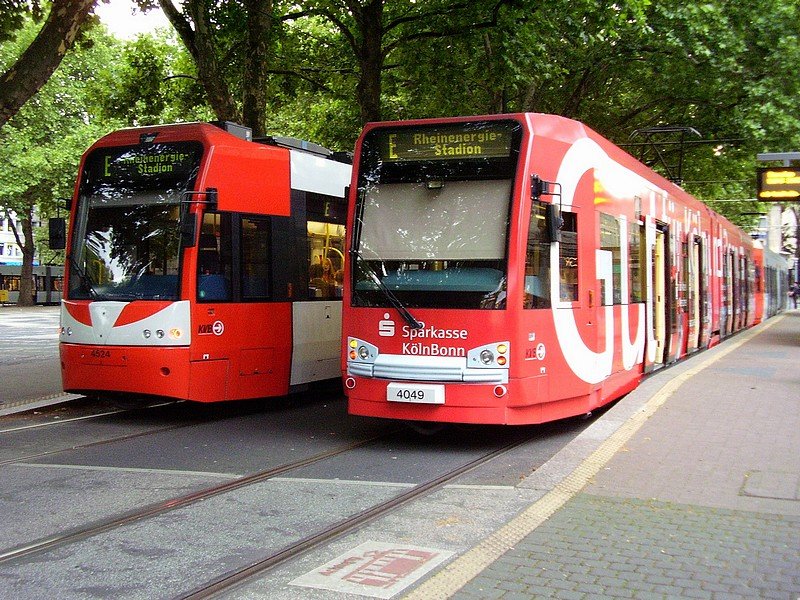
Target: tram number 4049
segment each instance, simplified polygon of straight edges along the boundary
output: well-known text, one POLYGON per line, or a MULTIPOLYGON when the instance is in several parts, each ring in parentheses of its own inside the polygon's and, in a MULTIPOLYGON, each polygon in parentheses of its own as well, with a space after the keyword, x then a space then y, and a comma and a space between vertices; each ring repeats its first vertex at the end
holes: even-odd
POLYGON ((445 400, 445 392, 444 385, 418 384, 390 383, 387 387, 387 401, 393 402, 421 403, 426 404, 444 404, 445 400))

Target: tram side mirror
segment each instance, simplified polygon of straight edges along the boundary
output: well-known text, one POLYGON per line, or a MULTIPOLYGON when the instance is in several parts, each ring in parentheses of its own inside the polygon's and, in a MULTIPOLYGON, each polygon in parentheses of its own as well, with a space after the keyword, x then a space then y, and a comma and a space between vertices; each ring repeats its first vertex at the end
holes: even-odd
POLYGON ((219 197, 218 189, 210 187, 205 189, 205 210, 212 212, 217 211, 218 205, 218 195, 219 197))
POLYGON ((55 218, 50 218, 48 223, 49 243, 49 248, 52 250, 63 250, 66 246, 66 219, 62 217, 55 218))
POLYGON ((182 248, 194 247, 196 239, 196 214, 187 210, 184 210, 180 222, 180 243, 182 248))
POLYGON ((539 176, 534 174, 531 179, 531 194, 534 200, 539 200, 544 195, 552 195, 550 182, 543 180, 539 176))
POLYGON ((555 204, 546 204, 545 212, 546 226, 550 242, 555 242, 560 241, 560 234, 563 224, 563 220, 560 214, 560 207, 555 204))

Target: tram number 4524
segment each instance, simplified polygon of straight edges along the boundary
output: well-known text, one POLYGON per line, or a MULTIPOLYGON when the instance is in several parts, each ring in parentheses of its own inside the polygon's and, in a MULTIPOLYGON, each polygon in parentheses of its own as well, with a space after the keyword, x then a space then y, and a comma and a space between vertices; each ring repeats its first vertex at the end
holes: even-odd
POLYGON ((387 401, 394 402, 403 402, 433 404, 444 404, 445 398, 444 385, 409 384, 391 383, 387 387, 387 401))
POLYGON ((111 358, 111 351, 103 349, 92 349, 90 352, 90 356, 93 358, 111 358))

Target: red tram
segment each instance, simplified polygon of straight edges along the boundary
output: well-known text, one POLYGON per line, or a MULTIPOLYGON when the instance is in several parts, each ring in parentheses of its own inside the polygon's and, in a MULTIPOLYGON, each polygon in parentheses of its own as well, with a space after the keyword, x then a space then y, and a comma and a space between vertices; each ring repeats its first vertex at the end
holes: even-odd
POLYGON ((318 380, 339 377, 342 277, 344 262, 345 189, 350 180, 351 166, 326 149, 300 140, 272 139, 260 144, 249 140, 249 130, 232 124, 191 123, 119 130, 99 139, 83 156, 72 202, 65 293, 61 315, 60 350, 64 390, 92 394, 124 393, 154 395, 204 402, 282 395, 318 380))
MULTIPOLYGON (((634 389, 644 375, 725 338, 764 318, 764 254, 746 233, 579 122, 546 114, 516 114, 368 124, 357 142, 347 230, 350 255, 344 298, 342 370, 351 414, 420 421, 511 424, 538 423, 589 412, 634 389)), ((786 266, 770 259, 771 283, 785 279, 786 266)), ((770 313, 782 308, 773 300, 770 313)))

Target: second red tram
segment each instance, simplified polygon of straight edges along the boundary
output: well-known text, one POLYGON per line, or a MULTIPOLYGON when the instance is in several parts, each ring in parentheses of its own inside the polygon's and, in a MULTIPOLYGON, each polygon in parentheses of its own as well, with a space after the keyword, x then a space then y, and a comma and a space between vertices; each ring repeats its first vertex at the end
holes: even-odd
POLYGON ((579 122, 552 115, 518 114, 368 124, 357 142, 348 221, 348 245, 351 255, 344 298, 342 370, 351 414, 419 421, 512 424, 538 423, 588 412, 634 389, 645 374, 717 342, 761 319, 765 304, 755 302, 763 269, 756 270, 754 242, 746 233, 579 122))
POLYGON ((65 292, 61 315, 60 350, 63 385, 66 392, 144 394, 204 402, 282 395, 318 380, 339 377, 342 277, 344 262, 345 187, 349 184, 351 167, 329 151, 310 143, 288 140, 249 141, 246 129, 230 124, 191 123, 119 130, 98 140, 83 157, 72 203, 65 292))

